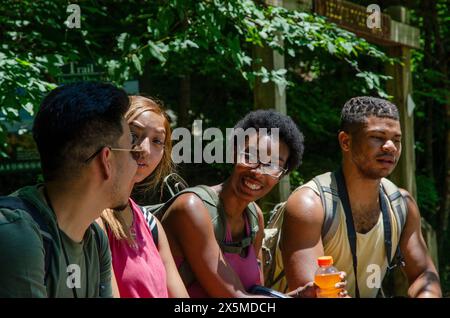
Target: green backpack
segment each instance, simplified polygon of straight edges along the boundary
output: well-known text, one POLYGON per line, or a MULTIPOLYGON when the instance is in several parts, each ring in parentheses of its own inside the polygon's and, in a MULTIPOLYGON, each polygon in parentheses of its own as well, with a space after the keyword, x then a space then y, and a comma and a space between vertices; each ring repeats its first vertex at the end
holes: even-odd
MULTIPOLYGON (((206 185, 198 185, 198 186, 182 189, 182 186, 178 187, 168 187, 172 196, 169 200, 164 203, 141 207, 147 220, 151 214, 155 216, 161 221, 165 218, 165 213, 168 209, 179 196, 186 193, 193 193, 199 197, 207 208, 214 228, 215 237, 223 253, 242 254, 254 241, 259 228, 256 204, 253 202, 249 204, 246 211, 250 228, 250 235, 244 237, 239 241, 229 243, 225 242, 226 232, 226 221, 223 207, 220 199, 216 192, 206 185)), ((179 269, 180 274, 186 286, 190 286, 195 280, 194 275, 188 263, 184 260, 179 269)), ((180 183, 186 184, 182 178, 178 176, 176 178, 181 180, 180 183)))

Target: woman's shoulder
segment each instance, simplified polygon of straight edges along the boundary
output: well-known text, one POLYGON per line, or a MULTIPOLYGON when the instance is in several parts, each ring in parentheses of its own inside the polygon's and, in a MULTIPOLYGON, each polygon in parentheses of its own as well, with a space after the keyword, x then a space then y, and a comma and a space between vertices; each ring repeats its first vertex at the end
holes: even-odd
POLYGON ((199 196, 199 194, 195 192, 187 192, 179 195, 171 206, 170 208, 173 210, 181 211, 185 213, 189 213, 194 212, 200 209, 201 210, 205 208, 203 198, 199 196))

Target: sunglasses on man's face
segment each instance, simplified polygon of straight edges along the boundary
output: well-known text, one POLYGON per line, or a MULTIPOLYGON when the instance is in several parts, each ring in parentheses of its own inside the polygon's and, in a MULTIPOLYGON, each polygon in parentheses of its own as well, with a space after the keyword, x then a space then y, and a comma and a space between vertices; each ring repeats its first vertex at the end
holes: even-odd
POLYGON ((112 151, 125 151, 130 152, 130 153, 134 160, 138 160, 142 154, 143 150, 140 146, 136 145, 133 145, 133 148, 129 149, 125 148, 118 148, 107 146, 102 146, 89 157, 84 161, 84 163, 88 163, 96 157, 105 147, 111 150, 112 151))

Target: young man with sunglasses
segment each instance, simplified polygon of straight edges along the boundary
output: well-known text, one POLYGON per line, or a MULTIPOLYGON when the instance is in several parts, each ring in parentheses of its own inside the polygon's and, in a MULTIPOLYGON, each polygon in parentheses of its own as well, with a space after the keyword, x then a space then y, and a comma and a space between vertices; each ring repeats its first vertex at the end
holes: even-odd
POLYGON ((94 222, 105 208, 123 209, 127 204, 137 166, 136 160, 139 156, 139 150, 133 144, 132 136, 123 116, 129 108, 129 101, 125 92, 109 84, 80 82, 59 87, 48 94, 44 99, 34 121, 33 134, 41 159, 44 183, 19 189, 9 196, 0 198, 0 297, 111 297, 111 259, 107 238, 94 222))

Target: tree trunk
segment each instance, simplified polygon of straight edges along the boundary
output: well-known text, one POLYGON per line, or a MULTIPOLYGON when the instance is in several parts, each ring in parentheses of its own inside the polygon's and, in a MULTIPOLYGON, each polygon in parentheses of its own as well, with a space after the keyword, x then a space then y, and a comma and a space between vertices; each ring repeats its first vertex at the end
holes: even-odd
POLYGON ((447 121, 446 134, 446 154, 444 162, 445 172, 445 179, 442 194, 442 200, 440 212, 440 228, 438 232, 440 240, 440 250, 442 254, 445 248, 444 244, 448 228, 450 209, 450 124, 450 96, 447 97, 446 114, 447 121))
MULTIPOLYGON (((433 34, 433 17, 432 12, 435 7, 434 1, 425 0, 421 0, 421 9, 423 16, 424 44, 424 68, 425 70, 433 68, 433 60, 434 56, 433 47, 433 43, 434 39, 433 34)), ((433 159, 433 106, 434 102, 432 97, 430 97, 425 99, 425 111, 427 118, 427 124, 425 130, 425 154, 424 160, 425 172, 428 177, 434 178, 433 159)))
POLYGON ((433 98, 426 98, 426 119, 427 125, 426 123, 425 144, 425 154, 426 154, 424 159, 425 163, 425 172, 428 177, 434 179, 433 157, 433 111, 434 103, 433 98))
POLYGON ((446 252, 445 244, 447 236, 450 208, 450 125, 450 100, 448 80, 448 57, 445 51, 444 44, 441 37, 441 28, 445 22, 439 21, 437 9, 436 1, 429 1, 430 5, 430 23, 432 26, 434 41, 434 67, 446 78, 441 83, 442 87, 441 88, 447 92, 446 105, 444 105, 444 115, 446 119, 445 124, 445 135, 436 147, 442 146, 443 161, 440 161, 440 169, 436 169, 437 174, 435 178, 444 178, 443 182, 437 183, 439 192, 441 195, 441 203, 438 215, 438 227, 437 231, 441 256, 446 252))

